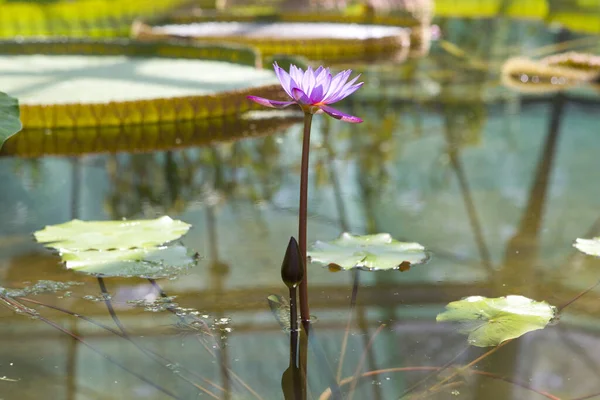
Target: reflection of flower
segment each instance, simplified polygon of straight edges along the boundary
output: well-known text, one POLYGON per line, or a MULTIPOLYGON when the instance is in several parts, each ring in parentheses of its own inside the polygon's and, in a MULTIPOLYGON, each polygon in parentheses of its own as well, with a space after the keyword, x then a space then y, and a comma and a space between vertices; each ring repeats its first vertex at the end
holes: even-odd
POLYGON ((355 84, 360 75, 348 82, 347 81, 353 71, 349 70, 342 71, 333 77, 328 68, 319 67, 315 71, 310 67, 305 71, 291 64, 289 74, 275 63, 274 68, 284 90, 293 100, 287 102, 271 100, 254 96, 248 96, 248 98, 262 105, 273 108, 284 108, 293 104, 298 104, 304 112, 312 114, 324 112, 333 117, 340 120, 353 123, 361 123, 362 119, 341 112, 328 105, 340 101, 356 91, 362 86, 362 82, 355 84))

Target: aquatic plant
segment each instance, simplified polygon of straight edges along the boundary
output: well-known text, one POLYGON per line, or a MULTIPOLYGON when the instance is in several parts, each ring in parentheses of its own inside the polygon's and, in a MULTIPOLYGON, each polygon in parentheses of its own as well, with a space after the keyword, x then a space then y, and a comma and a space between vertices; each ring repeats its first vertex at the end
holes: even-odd
POLYGON ((329 242, 317 241, 308 253, 309 261, 321 263, 326 266, 338 268, 346 270, 356 268, 368 270, 383 270, 408 268, 412 265, 420 264, 427 261, 428 256, 423 246, 417 243, 403 242, 396 241, 387 233, 359 236, 354 236, 344 232, 339 238, 329 242))
POLYGON ((133 276, 153 279, 175 275, 183 269, 194 265, 196 259, 184 246, 178 245, 163 246, 164 244, 178 239, 188 231, 191 225, 165 216, 154 220, 88 221, 73 220, 63 224, 48 226, 34 233, 36 240, 48 247, 56 249, 60 254, 66 268, 96 276, 133 276))
POLYGON ((346 114, 329 106, 349 96, 362 86, 363 82, 355 84, 360 75, 348 82, 352 70, 344 70, 333 77, 329 69, 321 66, 314 71, 310 66, 305 71, 291 64, 289 74, 274 63, 275 72, 283 88, 292 101, 277 101, 255 96, 248 96, 249 99, 267 107, 276 108, 284 108, 297 103, 306 114, 314 114, 324 112, 333 117, 347 122, 356 123, 363 122, 360 118, 346 114))
POLYGON ((20 113, 18 100, 0 91, 0 150, 3 144, 8 138, 21 130, 22 126, 20 119, 20 113))
POLYGON ((460 332, 468 335, 468 341, 470 345, 481 347, 497 346, 508 340, 517 338, 528 332, 545 328, 556 316, 557 308, 545 302, 538 302, 516 294, 498 298, 488 298, 480 296, 471 296, 459 301, 449 303, 445 312, 438 314, 437 322, 450 321, 458 323, 460 332))
MULTIPOLYGON (((285 92, 293 100, 289 101, 277 101, 254 96, 248 96, 249 99, 267 107, 276 108, 284 108, 294 104, 298 104, 304 113, 304 126, 302 152, 299 209, 299 232, 298 241, 302 259, 306 261, 307 247, 306 239, 307 211, 308 174, 308 167, 310 143, 310 134, 313 114, 324 113, 343 121, 353 123, 361 123, 362 119, 344 113, 329 106, 347 97, 356 91, 362 86, 363 82, 355 83, 360 75, 349 81, 352 70, 344 70, 333 77, 329 68, 320 67, 314 70, 309 66, 305 71, 291 64, 289 74, 274 63, 275 72, 285 92)), ((301 317, 304 322, 310 321, 307 284, 308 278, 306 271, 300 286, 300 299, 301 317)))

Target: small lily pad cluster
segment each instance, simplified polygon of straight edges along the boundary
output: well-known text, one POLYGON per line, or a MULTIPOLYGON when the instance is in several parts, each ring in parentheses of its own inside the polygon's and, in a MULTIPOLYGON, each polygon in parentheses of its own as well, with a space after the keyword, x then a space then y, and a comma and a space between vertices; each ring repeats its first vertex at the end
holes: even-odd
POLYGON ((147 278, 159 278, 172 276, 183 269, 194 265, 195 259, 185 247, 179 244, 165 245, 178 239, 189 231, 191 225, 178 220, 174 220, 167 216, 151 220, 89 221, 73 220, 63 224, 48 226, 34 234, 37 241, 58 251, 66 267, 87 274, 106 277, 119 276, 133 276, 147 278))
MULTIPOLYGON (((512 295, 493 299, 476 295, 446 305, 447 310, 436 317, 438 322, 454 322, 458 324, 460 332, 468 335, 468 343, 473 346, 482 347, 496 346, 505 341, 519 337, 528 332, 545 328, 557 315, 557 308, 545 302, 538 302, 519 295, 512 295)), ((420 264, 428 260, 428 255, 424 247, 418 243, 410 242, 399 242, 386 233, 361 236, 354 236, 344 232, 339 238, 329 242, 317 241, 308 254, 310 261, 345 270, 357 268, 372 271, 398 269, 403 270, 403 266, 420 264)), ((600 240, 594 246, 593 251, 600 256, 600 240)), ((274 302, 269 298, 273 310, 274 302)), ((591 244, 585 243, 591 250, 591 244)))

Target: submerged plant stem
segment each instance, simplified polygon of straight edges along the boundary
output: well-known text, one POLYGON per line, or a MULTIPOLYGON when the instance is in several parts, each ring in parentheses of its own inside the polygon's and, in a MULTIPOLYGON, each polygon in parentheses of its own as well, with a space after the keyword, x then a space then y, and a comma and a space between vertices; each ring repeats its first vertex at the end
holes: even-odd
MULTIPOLYGON (((258 400, 263 400, 263 398, 255 391, 238 375, 231 369, 228 366, 227 369, 228 373, 243 387, 247 390, 258 400)), ((197 336, 196 337, 198 341, 212 357, 216 358, 215 352, 208 346, 197 336)))
MULTIPOLYGON (((307 256, 307 210, 308 188, 309 157, 310 147, 310 134, 313 115, 309 113, 305 113, 304 120, 304 126, 301 165, 300 191, 299 210, 299 246, 301 255, 306 266, 307 256)), ((310 323, 310 315, 308 299, 308 268, 305 268, 303 279, 300 284, 300 304, 301 316, 303 323, 310 323)))
MULTIPOLYGON (((151 284, 162 298, 166 298, 168 297, 167 293, 163 290, 156 280, 151 278, 148 278, 149 283, 151 284)), ((202 324, 205 331, 204 333, 212 337, 214 343, 217 348, 220 346, 219 344, 210 332, 209 326, 202 320, 197 320, 202 324)), ((166 307, 166 310, 177 316, 181 321, 185 322, 181 315, 180 316, 173 307, 169 306, 170 307, 166 307)))
POLYGON ((352 400, 354 395, 359 376, 367 355, 376 337, 386 325, 382 323, 374 333, 370 339, 362 354, 358 364, 355 371, 354 378, 352 381, 349 395, 348 400, 352 400))
MULTIPOLYGON (((165 366, 174 363, 165 357, 151 350, 144 347, 133 341, 131 337, 126 336, 121 332, 88 317, 57 306, 40 302, 36 300, 24 297, 19 297, 20 301, 28 302, 34 304, 55 310, 85 321, 89 323, 105 330, 132 343, 138 349, 160 365, 165 366)), ((192 381, 179 373, 175 374, 196 388, 216 399, 220 399, 208 390, 200 385, 192 381)), ((218 390, 224 391, 224 389, 210 380, 183 368, 182 368, 191 375, 209 384, 218 390)))
POLYGON ((97 279, 108 311, 115 324, 119 329, 122 333, 124 337, 129 338, 129 336, 117 315, 112 305, 111 299, 106 287, 103 277, 98 277, 97 279))
POLYGON ((91 350, 98 354, 111 363, 129 373, 160 391, 172 398, 179 399, 179 397, 168 390, 162 387, 141 375, 129 369, 112 358, 99 350, 84 340, 80 337, 69 331, 60 326, 54 322, 46 318, 41 316, 36 317, 43 322, 68 335, 79 342, 87 347, 91 350))
POLYGON ((500 349, 500 348, 509 343, 515 339, 509 339, 499 344, 498 346, 494 347, 485 353, 469 363, 463 367, 461 367, 451 374, 427 390, 427 392, 435 391, 444 384, 452 379, 458 375, 462 372, 472 367, 500 349))
POLYGON ((19 310, 24 314, 30 315, 65 334, 87 347, 91 350, 116 366, 127 372, 153 387, 172 398, 179 399, 181 398, 179 397, 168 390, 148 379, 142 375, 131 370, 129 368, 115 360, 92 345, 79 336, 68 330, 62 327, 53 321, 36 313, 32 314, 33 310, 29 309, 13 299, 1 295, 0 298, 12 307, 19 310))
POLYGON ((578 294, 573 298, 564 304, 557 308, 559 313, 563 311, 564 309, 572 304, 576 301, 583 296, 588 293, 599 285, 600 285, 600 280, 588 288, 578 294))
POLYGON ((342 375, 343 364, 346 352, 352 318, 355 309, 358 289, 359 285, 359 270, 353 270, 353 285, 348 318, 346 327, 342 343, 336 376, 336 380, 338 383, 341 379, 342 375))
POLYGON ((402 399, 406 396, 411 393, 424 383, 433 377, 444 371, 448 368, 462 355, 471 347, 466 345, 466 347, 454 356, 454 357, 441 367, 441 369, 435 371, 424 378, 417 382, 406 390, 400 395, 400 399, 402 399))
MULTIPOLYGON (((387 373, 422 371, 440 371, 443 367, 427 366, 413 366, 411 367, 402 367, 382 369, 363 373, 360 377, 348 377, 343 379, 340 383, 339 387, 347 385, 358 379, 365 378, 387 373)), ((525 383, 512 379, 484 371, 472 370, 468 372, 478 375, 483 376, 513 384, 552 400, 561 400, 560 398, 542 390, 538 390, 525 383)), ((332 394, 330 388, 327 388, 318 398, 318 400, 328 400, 332 394)), ((592 397, 578 398, 577 400, 584 400, 592 397)))
POLYGON ((166 293, 162 290, 161 286, 157 283, 155 279, 149 278, 148 279, 149 283, 156 289, 160 296, 164 298, 168 297, 166 293))
MULTIPOLYGON (((256 392, 237 375, 233 370, 226 366, 227 373, 234 378, 234 380, 251 393, 255 397, 260 400, 263 398, 256 392)), ((168 297, 156 280, 148 277, 148 280, 152 286, 156 289, 160 296, 164 298, 168 297)), ((198 341, 206 350, 212 357, 217 358, 217 354, 204 342, 200 336, 196 336, 198 341)), ((216 350, 221 351, 220 345, 218 341, 210 333, 210 329, 207 324, 203 321, 201 321, 206 330, 206 333, 210 335, 213 340, 214 345, 216 350)), ((178 314, 176 310, 171 307, 167 307, 167 310, 183 320, 183 318, 178 314)))

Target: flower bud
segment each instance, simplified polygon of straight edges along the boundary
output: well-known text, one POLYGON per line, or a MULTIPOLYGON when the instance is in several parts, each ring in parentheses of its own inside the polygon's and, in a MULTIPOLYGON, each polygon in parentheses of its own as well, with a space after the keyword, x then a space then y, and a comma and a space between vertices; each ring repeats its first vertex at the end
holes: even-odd
POLYGON ((282 263, 281 270, 282 279, 288 288, 293 288, 299 285, 304 276, 304 261, 302 258, 298 244, 295 238, 291 237, 282 263))

